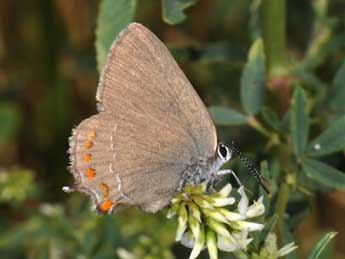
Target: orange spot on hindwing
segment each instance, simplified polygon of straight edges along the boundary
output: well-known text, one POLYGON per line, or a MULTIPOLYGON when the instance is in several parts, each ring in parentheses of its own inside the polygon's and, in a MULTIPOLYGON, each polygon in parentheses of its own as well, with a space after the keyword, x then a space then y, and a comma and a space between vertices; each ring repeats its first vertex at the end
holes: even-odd
POLYGON ((102 183, 101 182, 100 187, 103 191, 103 199, 102 203, 98 206, 99 210, 101 210, 103 212, 108 212, 111 208, 113 206, 113 202, 109 199, 109 186, 104 183, 102 183))
POLYGON ((91 159, 91 154, 89 153, 85 153, 84 156, 84 160, 85 162, 89 162, 91 159))
POLYGON ((108 212, 112 206, 113 205, 112 201, 108 200, 105 201, 104 201, 99 205, 99 209, 104 212, 108 212))
POLYGON ((90 179, 96 176, 94 175, 96 174, 94 169, 90 168, 87 168, 85 171, 85 173, 86 177, 90 179))
POLYGON ((88 136, 88 140, 92 140, 96 135, 96 132, 94 131, 89 131, 88 136))
POLYGON ((91 149, 92 144, 93 143, 89 140, 86 140, 85 143, 85 148, 89 149, 90 147, 91 149))
POLYGON ((103 199, 109 199, 109 189, 108 185, 107 185, 104 183, 100 183, 100 188, 102 189, 103 193, 103 199))

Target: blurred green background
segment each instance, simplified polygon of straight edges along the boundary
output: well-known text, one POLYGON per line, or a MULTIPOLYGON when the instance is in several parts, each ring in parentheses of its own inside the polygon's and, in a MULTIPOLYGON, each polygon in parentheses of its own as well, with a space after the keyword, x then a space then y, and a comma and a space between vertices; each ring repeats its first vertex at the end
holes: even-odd
MULTIPOLYGON (((0 0, 0 258, 173 258, 188 258, 189 250, 174 242, 175 223, 165 219, 165 211, 153 216, 134 209, 129 209, 112 216, 99 216, 90 211, 88 198, 80 194, 67 195, 61 191, 62 186, 72 184, 73 178, 66 169, 68 164, 68 141, 72 128, 82 120, 96 113, 95 95, 98 79, 95 45, 95 33, 99 7, 99 0, 30 0, 24 1, 0 0)), ((166 23, 180 19, 166 13, 162 19, 162 2, 157 0, 142 0, 137 2, 134 16, 124 18, 142 23, 149 28, 169 46, 178 62, 206 104, 229 106, 241 111, 240 96, 240 78, 250 44, 260 33, 259 23, 260 15, 255 6, 261 1, 233 0, 200 0, 193 6, 186 10, 187 19, 175 26, 166 23)), ((330 84, 345 58, 345 0, 320 1, 290 0, 287 4, 286 22, 287 30, 287 53, 290 63, 298 62, 310 48, 310 39, 323 34, 327 42, 319 40, 322 47, 311 66, 313 73, 300 73, 300 82, 312 92, 315 101, 330 84), (319 19, 314 3, 328 4, 327 13, 319 19)), ((308 200, 307 210, 300 214, 293 231, 298 246, 297 259, 302 257, 326 230, 334 230, 339 233, 326 252, 323 258, 345 258, 345 191, 340 191, 318 192, 308 200)), ((268 158, 263 149, 266 141, 260 134, 247 126, 218 126, 220 139, 227 141, 235 140, 242 151, 248 152, 255 160, 260 161, 268 158)), ((327 159, 341 171, 345 171, 344 152, 341 154, 327 159)), ((234 162, 233 168, 238 169, 245 184, 252 180, 247 171, 234 162)), ((345 109, 341 109, 331 116, 343 115, 345 109)), ((338 100, 339 106, 345 105, 345 98, 338 100)), ((222 258, 232 258, 225 253, 222 258)), ((117 35, 107 35, 113 39, 117 35)))

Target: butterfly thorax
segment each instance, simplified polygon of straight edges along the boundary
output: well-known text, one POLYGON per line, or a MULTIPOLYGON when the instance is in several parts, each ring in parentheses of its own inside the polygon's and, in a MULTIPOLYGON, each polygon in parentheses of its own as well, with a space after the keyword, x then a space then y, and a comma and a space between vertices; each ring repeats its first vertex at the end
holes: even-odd
POLYGON ((214 179, 212 178, 216 178, 216 174, 220 169, 227 161, 222 158, 217 155, 219 154, 215 154, 215 156, 207 159, 201 159, 199 160, 195 163, 189 166, 184 170, 179 186, 178 191, 181 191, 185 185, 185 184, 190 183, 194 185, 196 185, 205 180, 208 181, 214 179))

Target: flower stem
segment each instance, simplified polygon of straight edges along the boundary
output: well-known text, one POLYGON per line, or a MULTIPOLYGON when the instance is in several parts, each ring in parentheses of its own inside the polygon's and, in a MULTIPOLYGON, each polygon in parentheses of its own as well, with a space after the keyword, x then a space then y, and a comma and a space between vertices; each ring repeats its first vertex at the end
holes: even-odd
POLYGON ((284 221, 284 215, 288 201, 289 197, 290 188, 287 182, 284 181, 281 185, 279 190, 278 195, 277 205, 276 212, 278 216, 277 224, 275 230, 277 231, 275 231, 277 235, 280 245, 282 245, 281 240, 281 235, 283 227, 284 221))
POLYGON ((279 98, 279 107, 282 112, 286 111, 289 101, 288 95, 289 81, 289 69, 287 64, 286 45, 285 26, 286 28, 286 4, 285 0, 262 0, 263 21, 262 26, 265 52, 266 56, 266 62, 268 83, 268 87, 272 93, 277 94, 279 98))

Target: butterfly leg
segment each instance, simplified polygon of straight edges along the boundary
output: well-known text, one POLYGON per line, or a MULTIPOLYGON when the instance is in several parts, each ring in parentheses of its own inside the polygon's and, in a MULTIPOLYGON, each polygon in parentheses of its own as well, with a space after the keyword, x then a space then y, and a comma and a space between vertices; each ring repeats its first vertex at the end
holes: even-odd
POLYGON ((221 176, 231 174, 235 179, 240 186, 242 186, 242 184, 237 176, 234 171, 230 169, 225 169, 227 170, 219 170, 218 173, 217 171, 215 175, 217 176, 221 176))

